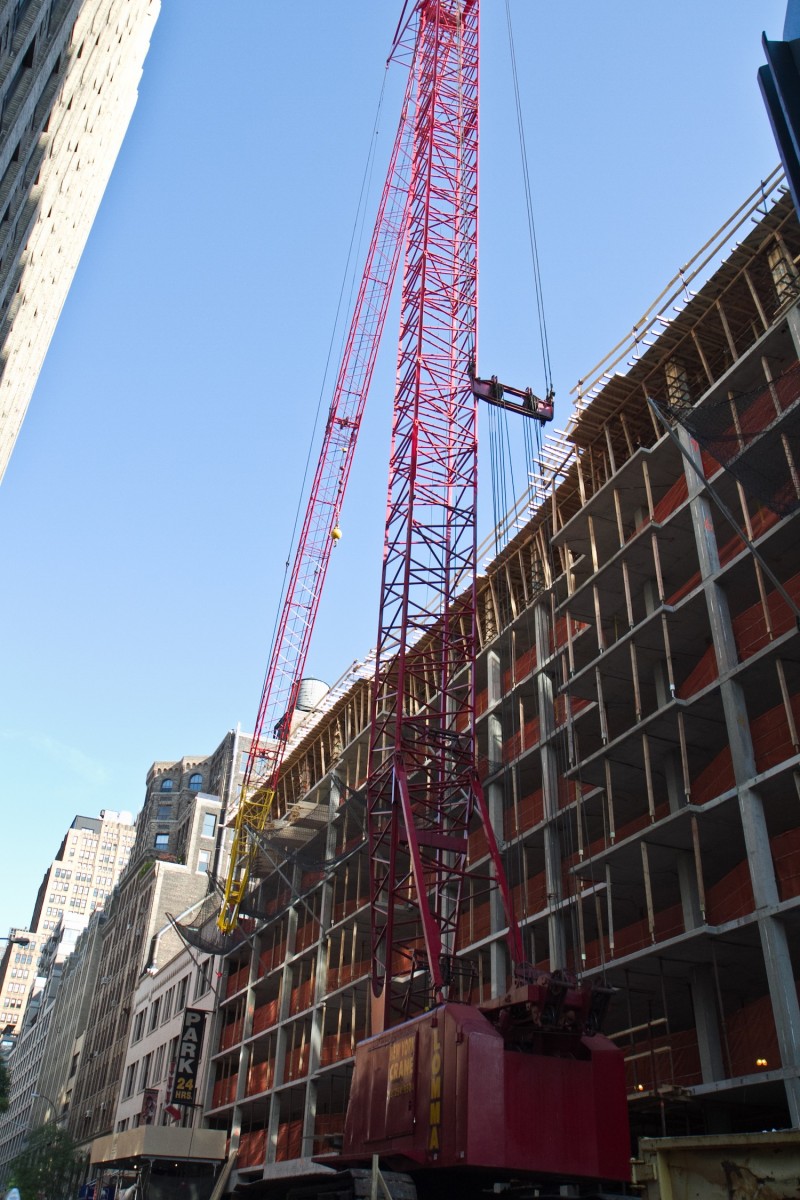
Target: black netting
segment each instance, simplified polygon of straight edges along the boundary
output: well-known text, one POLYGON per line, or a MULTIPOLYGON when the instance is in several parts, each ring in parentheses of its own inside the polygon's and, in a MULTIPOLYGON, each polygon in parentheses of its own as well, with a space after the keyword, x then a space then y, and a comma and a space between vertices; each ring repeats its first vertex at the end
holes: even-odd
POLYGON ((703 449, 734 475, 748 492, 782 517, 800 507, 800 487, 797 482, 800 469, 800 365, 796 365, 772 382, 748 392, 721 396, 713 401, 695 407, 688 401, 671 403, 669 412, 695 439, 703 449))
MULTIPOLYGON (((202 903, 192 910, 188 918, 179 920, 167 913, 168 919, 186 943, 204 952, 225 955, 247 939, 254 930, 256 921, 270 920, 292 904, 304 902, 304 898, 323 877, 347 858, 359 852, 362 843, 352 846, 333 858, 326 858, 306 846, 290 852, 275 843, 270 831, 259 831, 248 825, 246 833, 270 866, 270 873, 278 876, 285 884, 277 899, 264 900, 262 888, 250 886, 239 904, 240 925, 228 934, 224 934, 217 925, 224 898, 224 884, 210 874, 209 879, 212 889, 202 903), (298 867, 304 881, 299 889, 291 885, 298 867)), ((338 780, 334 780, 340 794, 345 797, 340 808, 346 808, 359 819, 363 819, 365 811, 364 795, 338 780)))
POLYGON ((264 899, 259 888, 249 891, 242 899, 240 906, 241 913, 259 920, 270 920, 281 914, 289 907, 304 900, 320 880, 340 864, 360 851, 362 842, 350 847, 335 857, 323 858, 305 848, 292 852, 278 849, 270 839, 270 835, 248 827, 249 835, 270 864, 273 873, 279 876, 284 885, 277 898, 264 899), (295 877, 295 868, 299 868, 306 882, 298 889, 291 883, 295 877))
POLYGON ((221 955, 226 955, 247 939, 249 930, 238 926, 229 933, 223 933, 217 923, 221 908, 221 900, 217 892, 211 892, 189 915, 186 919, 178 920, 170 914, 166 914, 172 925, 187 944, 205 953, 221 955))

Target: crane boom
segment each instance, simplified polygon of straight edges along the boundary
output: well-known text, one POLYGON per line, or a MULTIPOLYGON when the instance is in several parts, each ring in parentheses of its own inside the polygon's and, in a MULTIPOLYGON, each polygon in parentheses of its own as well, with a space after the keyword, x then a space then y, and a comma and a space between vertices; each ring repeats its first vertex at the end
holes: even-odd
POLYGON ((218 926, 225 933, 235 928, 256 848, 253 834, 263 831, 271 809, 291 731, 291 724, 343 502, 391 293, 397 272, 409 205, 412 125, 410 119, 413 78, 409 75, 387 176, 329 410, 321 448, 268 665, 239 798, 228 872, 218 926))

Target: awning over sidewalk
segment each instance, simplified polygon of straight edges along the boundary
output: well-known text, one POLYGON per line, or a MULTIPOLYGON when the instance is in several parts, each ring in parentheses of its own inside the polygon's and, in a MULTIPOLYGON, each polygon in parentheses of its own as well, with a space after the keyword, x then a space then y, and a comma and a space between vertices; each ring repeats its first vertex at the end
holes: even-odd
POLYGON ((169 1160, 173 1162, 218 1163, 225 1159, 227 1135, 225 1131, 164 1126, 145 1125, 134 1129, 112 1134, 96 1139, 91 1143, 90 1154, 92 1167, 134 1168, 147 1161, 169 1160))

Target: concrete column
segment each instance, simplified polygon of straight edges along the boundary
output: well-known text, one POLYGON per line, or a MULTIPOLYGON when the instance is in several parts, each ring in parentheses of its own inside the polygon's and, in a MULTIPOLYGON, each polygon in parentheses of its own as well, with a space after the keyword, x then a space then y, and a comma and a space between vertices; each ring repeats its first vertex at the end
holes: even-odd
MULTIPOLYGON (((237 1151, 241 1134, 242 1116, 242 1103, 246 1094, 247 1083, 252 1057, 252 1046, 244 1043, 252 1036, 255 1004, 254 993, 254 985, 258 977, 259 962, 261 950, 261 939, 257 934, 252 940, 242 1038, 239 1054, 239 1061, 237 1071, 237 1081, 236 1098, 231 1127, 231 1153, 237 1151)), ((209 1080, 208 1089, 214 1088, 209 1080)))
POLYGON ((697 1033, 703 1083, 707 1083, 725 1078, 725 1074, 715 989, 712 968, 707 963, 692 968, 689 976, 697 1033))
POLYGON ((674 691, 670 688, 666 663, 663 659, 653 663, 653 679, 656 695, 656 699, 658 708, 662 708, 669 702, 674 699, 674 691))
POLYGON ((677 851, 675 857, 684 923, 687 930, 699 927, 702 923, 702 913, 695 869, 694 855, 687 851, 677 851))
MULTIPOLYGON (((320 938, 317 952, 315 993, 309 1053, 309 1076, 304 1113, 302 1154, 310 1157, 314 1151, 314 1134, 317 1106, 317 1085, 315 1076, 319 1068, 325 1015, 324 998, 327 992, 327 950, 324 936, 331 925, 333 887, 329 873, 320 886, 320 938)), ((336 832, 334 821, 338 808, 340 795, 337 778, 332 773, 329 780, 328 805, 329 809, 325 848, 325 858, 331 860, 335 854, 336 832)))
POLYGON ((650 615, 659 607, 660 603, 655 579, 647 578, 642 585, 642 592, 646 614, 650 615))
POLYGON ((679 752, 675 750, 669 750, 665 755, 662 762, 663 767, 670 813, 674 813, 687 805, 686 797, 684 789, 683 774, 679 752))
MULTIPOLYGON (((720 676, 720 690, 738 795, 739 808, 772 1007, 783 1068, 800 1068, 800 1013, 785 927, 769 910, 778 904, 779 900, 766 820, 760 796, 748 783, 757 774, 747 709, 742 688, 730 675, 736 668, 738 661, 727 597, 718 580, 720 566, 710 504, 695 471, 685 464, 691 516, 705 594, 710 627, 720 676)), ((785 1080, 786 1095, 793 1126, 800 1126, 800 1078, 785 1080)), ((697 447, 686 431, 681 430, 679 435, 684 446, 699 465, 700 457, 697 447)), ((794 329, 798 326, 795 312, 794 329)))
POLYGON ((553 681, 544 666, 550 658, 550 616, 548 608, 543 604, 537 604, 534 609, 535 634, 538 667, 536 674, 540 728, 540 753, 542 770, 544 825, 544 856, 548 902, 551 909, 548 919, 550 970, 567 968, 566 942, 563 913, 557 907, 562 900, 561 847, 557 823, 559 771, 555 747, 552 740, 555 726, 553 681))
MULTIPOLYGON (((492 996, 498 996, 504 994, 510 964, 505 939, 496 938, 490 945, 490 965, 492 996)), ((504 792, 502 784, 494 782, 487 788, 486 798, 491 822, 499 847, 503 848, 503 826, 504 792)), ((499 891, 495 887, 490 894, 490 928, 494 935, 506 927, 506 916, 499 891)))
MULTIPOLYGON (((294 954, 298 921, 297 908, 291 907, 286 917, 287 927, 286 957, 282 975, 279 1017, 276 1033, 276 1041, 274 1082, 270 1102, 270 1115, 267 1131, 267 1162, 274 1162, 277 1149, 278 1128, 280 1123, 280 1113, 279 1098, 274 1089, 283 1082, 286 1052, 286 1022, 289 1016, 290 998, 295 975, 295 967, 289 961, 294 954)), ((299 866, 295 864, 292 877, 292 887, 295 894, 299 888, 301 872, 299 866)))
POLYGON ((500 665, 500 659, 496 650, 490 650, 487 654, 487 693, 488 705, 491 707, 502 698, 502 675, 500 665))
POLYGON ((503 750, 503 726, 499 713, 491 713, 488 718, 487 731, 487 755, 493 771, 502 762, 503 750))
MULTIPOLYGON (((686 930, 698 927, 702 922, 702 913, 693 852, 685 851, 677 851, 675 857, 684 922, 686 930)), ((686 806, 686 798, 683 786, 683 779, 679 756, 676 751, 668 751, 662 762, 670 812, 673 813, 686 806)))
POLYGON ((796 305, 790 309, 786 315, 789 331, 792 338, 797 356, 800 358, 800 312, 796 305))

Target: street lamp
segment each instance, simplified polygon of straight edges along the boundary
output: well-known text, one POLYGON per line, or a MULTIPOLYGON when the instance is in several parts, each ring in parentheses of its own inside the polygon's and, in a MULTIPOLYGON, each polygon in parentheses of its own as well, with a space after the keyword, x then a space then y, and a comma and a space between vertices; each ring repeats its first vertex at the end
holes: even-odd
POLYGON ((36 1099, 40 1098, 45 1100, 52 1110, 53 1114, 53 1120, 57 1123, 58 1117, 58 1105, 53 1101, 51 1097, 46 1094, 39 1091, 32 1091, 32 1098, 36 1099))

